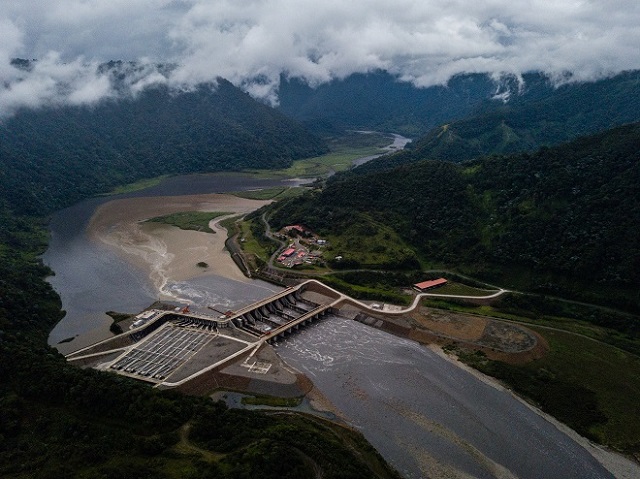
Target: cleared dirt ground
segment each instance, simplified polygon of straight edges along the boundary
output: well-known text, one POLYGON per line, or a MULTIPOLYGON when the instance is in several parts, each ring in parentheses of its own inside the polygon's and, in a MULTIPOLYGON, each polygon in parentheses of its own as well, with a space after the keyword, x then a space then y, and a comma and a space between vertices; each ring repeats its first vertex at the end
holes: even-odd
POLYGON ((424 307, 420 307, 414 311, 400 317, 380 315, 359 314, 357 320, 378 327, 394 334, 407 337, 423 344, 436 344, 442 346, 455 344, 469 349, 483 351, 490 359, 498 359, 511 363, 523 363, 542 357, 549 349, 543 338, 524 326, 490 318, 424 307))

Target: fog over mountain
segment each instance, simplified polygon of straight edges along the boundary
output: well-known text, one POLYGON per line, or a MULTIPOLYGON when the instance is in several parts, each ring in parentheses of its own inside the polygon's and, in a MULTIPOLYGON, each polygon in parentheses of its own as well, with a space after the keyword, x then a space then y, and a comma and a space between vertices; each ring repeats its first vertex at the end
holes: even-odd
POLYGON ((529 71, 543 71, 559 82, 589 80, 640 67, 640 4, 633 0, 622 0, 612 3, 605 0, 572 0, 516 2, 505 1, 365 0, 359 2, 296 0, 257 0, 237 2, 216 0, 49 0, 45 8, 40 0, 5 0, 0 3, 0 115, 6 115, 23 106, 94 103, 103 98, 138 92, 149 84, 162 83, 182 90, 223 76, 255 96, 276 103, 280 76, 301 78, 313 86, 355 73, 385 70, 420 87, 443 83, 457 73, 518 74, 529 71), (135 61, 140 68, 125 90, 118 90, 98 65, 110 60, 135 61), (13 58, 38 59, 29 69, 19 68, 10 62, 13 58), (179 65, 173 70, 158 70, 157 63, 179 65))

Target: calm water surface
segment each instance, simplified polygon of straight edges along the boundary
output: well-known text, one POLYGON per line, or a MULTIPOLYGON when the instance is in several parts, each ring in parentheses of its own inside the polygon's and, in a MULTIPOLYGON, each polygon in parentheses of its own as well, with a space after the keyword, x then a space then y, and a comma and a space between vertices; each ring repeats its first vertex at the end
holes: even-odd
MULTIPOLYGON (((303 180, 270 180, 256 179, 240 174, 220 174, 216 175, 192 175, 167 179, 162 184, 142 191, 116 196, 90 199, 54 214, 50 223, 51 240, 42 260, 56 272, 49 280, 61 297, 63 306, 67 313, 50 334, 49 343, 56 346, 63 352, 69 352, 109 336, 108 328, 112 319, 106 315, 105 311, 137 312, 148 306, 159 297, 145 272, 131 265, 103 244, 90 240, 86 232, 86 227, 95 209, 102 204, 118 198, 189 195, 194 194, 221 193, 285 185, 294 186, 301 184, 303 180), (58 344, 61 340, 78 336, 75 340, 69 343, 58 344)), ((276 290, 275 286, 259 281, 243 283, 212 275, 189 282, 172 283, 170 287, 179 297, 191 300, 197 305, 204 306, 217 304, 221 307, 232 308, 255 301, 271 294, 276 290)))
MULTIPOLYGON (((392 134, 393 139, 393 143, 386 147, 387 152, 385 154, 391 153, 397 151, 404 149, 407 144, 412 140, 397 134, 392 134)), ((383 154, 378 154, 357 159, 352 162, 352 166, 356 167, 366 163, 382 156, 383 154)))

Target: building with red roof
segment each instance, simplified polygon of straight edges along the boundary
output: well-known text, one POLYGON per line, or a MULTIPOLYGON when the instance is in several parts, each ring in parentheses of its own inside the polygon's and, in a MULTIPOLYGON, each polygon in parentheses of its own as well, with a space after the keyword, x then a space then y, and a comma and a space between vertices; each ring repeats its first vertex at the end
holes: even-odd
POLYGON ((413 285, 414 289, 415 289, 421 292, 435 288, 440 287, 446 284, 447 280, 444 278, 438 278, 438 279, 421 282, 413 285))

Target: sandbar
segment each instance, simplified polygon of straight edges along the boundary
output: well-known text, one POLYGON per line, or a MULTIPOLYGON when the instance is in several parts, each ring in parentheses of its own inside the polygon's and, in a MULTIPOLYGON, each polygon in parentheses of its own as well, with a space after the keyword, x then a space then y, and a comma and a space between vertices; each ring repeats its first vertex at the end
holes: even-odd
POLYGON ((234 214, 246 214, 259 208, 271 201, 246 199, 226 194, 205 194, 199 195, 118 199, 104 204, 97 208, 88 225, 87 231, 91 239, 101 242, 111 248, 128 261, 147 273, 161 296, 170 299, 164 288, 169 281, 182 281, 212 274, 238 281, 249 281, 238 268, 225 248, 227 233, 218 223, 226 217, 218 217, 209 224, 216 233, 185 231, 173 226, 156 223, 146 222, 149 218, 180 212, 197 211, 226 212, 234 214), (207 263, 208 267, 197 266, 199 262, 207 263))

